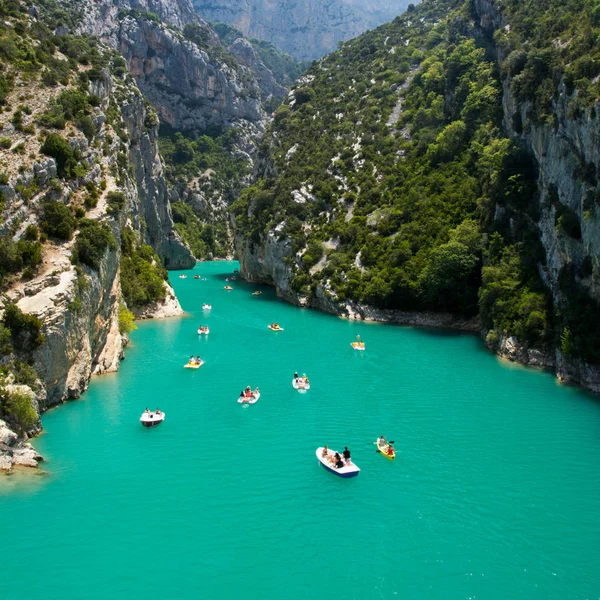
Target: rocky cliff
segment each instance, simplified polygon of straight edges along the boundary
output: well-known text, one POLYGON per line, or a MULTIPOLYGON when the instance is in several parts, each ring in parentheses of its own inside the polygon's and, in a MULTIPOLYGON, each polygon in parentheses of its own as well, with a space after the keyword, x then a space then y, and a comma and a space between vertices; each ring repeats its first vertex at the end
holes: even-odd
POLYGON ((81 9, 84 14, 78 29, 101 39, 118 50, 126 60, 128 69, 144 95, 158 111, 161 122, 179 130, 197 134, 210 128, 227 129, 240 121, 256 124, 259 130, 265 117, 260 100, 260 90, 250 69, 240 65, 225 55, 216 34, 193 10, 189 2, 182 0, 166 0, 143 2, 130 1, 114 2, 104 0, 100 2, 85 1, 81 9))
POLYGON ((312 60, 336 49, 338 42, 350 39, 373 27, 390 20, 404 11, 409 3, 403 0, 371 0, 367 2, 360 2, 356 0, 222 0, 218 2, 211 0, 192 0, 198 12, 209 21, 222 21, 233 25, 246 36, 266 40, 300 60, 312 60))

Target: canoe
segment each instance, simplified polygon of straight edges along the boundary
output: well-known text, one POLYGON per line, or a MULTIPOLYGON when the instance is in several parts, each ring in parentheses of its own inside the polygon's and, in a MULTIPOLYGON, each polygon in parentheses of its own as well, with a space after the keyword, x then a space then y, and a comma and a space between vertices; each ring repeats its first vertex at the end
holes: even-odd
POLYGON ((365 349, 365 344, 362 342, 352 342, 351 345, 353 349, 360 351, 364 351, 365 349))
POLYGON ((273 331, 283 331, 284 329, 280 327, 276 328, 275 328, 271 325, 269 325, 268 328, 273 331))
POLYGON ((145 412, 141 414, 140 421, 144 427, 149 428, 155 427, 164 421, 165 415, 164 411, 157 414, 155 410, 154 412, 145 412))
POLYGON ((202 361, 198 364, 194 363, 187 363, 185 366, 184 364, 184 368, 197 369, 204 364, 204 361, 200 360, 202 361))
POLYGON ((306 384, 303 380, 299 379, 297 380, 293 379, 292 382, 292 386, 297 390, 301 392, 302 392, 306 391, 310 389, 310 382, 306 382, 306 384))
POLYGON ((238 397, 238 403, 245 404, 252 404, 256 403, 259 399, 260 398, 260 394, 259 392, 256 396, 253 394, 249 397, 238 397))
MULTIPOLYGON (((359 467, 350 460, 350 464, 341 468, 337 468, 322 456, 323 446, 316 449, 316 455, 320 463, 325 469, 338 476, 344 478, 357 477, 360 471, 359 467)), ((328 456, 334 456, 336 452, 330 449, 328 451, 328 456)))
POLYGON ((208 335, 210 331, 208 327, 207 327, 203 330, 199 328, 197 332, 198 334, 203 335, 201 334, 208 335))
POLYGON ((395 460, 395 451, 393 447, 388 444, 380 444, 380 438, 378 438, 377 441, 377 446, 380 451, 382 455, 391 460, 395 460), (389 453, 389 449, 391 449, 391 453, 389 453))

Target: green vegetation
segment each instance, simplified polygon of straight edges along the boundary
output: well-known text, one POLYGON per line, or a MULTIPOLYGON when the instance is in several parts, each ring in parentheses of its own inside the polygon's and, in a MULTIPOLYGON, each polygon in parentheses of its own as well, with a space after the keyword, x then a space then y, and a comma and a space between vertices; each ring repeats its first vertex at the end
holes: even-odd
POLYGON ((32 427, 38 420, 38 415, 33 407, 30 395, 18 390, 14 390, 8 391, 5 387, 0 387, 0 416, 4 419, 8 419, 17 424, 22 432, 26 431, 32 427))
POLYGON ((82 159, 79 150, 75 149, 59 134, 51 133, 45 139, 40 149, 43 154, 55 158, 57 165, 58 176, 62 178, 73 178, 85 175, 85 168, 78 162, 82 159))
POLYGON ((123 297, 130 308, 138 308, 159 300, 163 300, 166 296, 166 291, 164 283, 168 276, 167 272, 162 266, 159 259, 150 246, 141 244, 130 227, 126 227, 123 231, 121 237, 121 281, 123 297))
POLYGON ((137 328, 134 323, 134 316, 132 312, 130 312, 124 304, 120 304, 119 307, 118 319, 119 325, 119 330, 121 334, 128 334, 137 328))
POLYGON ((2 288, 7 276, 19 273, 24 269, 28 269, 32 273, 42 263, 41 249, 40 241, 25 238, 18 241, 14 242, 10 236, 0 235, 0 289, 2 288))
POLYGON ((10 332, 12 348, 18 351, 27 353, 32 351, 44 342, 45 338, 41 332, 42 327, 42 323, 40 319, 32 315, 22 312, 18 306, 14 303, 10 303, 5 306, 5 311, 2 320, 2 325, 10 332))
MULTIPOLYGON (((320 284, 334 301, 353 300, 384 308, 445 311, 481 318, 492 346, 504 335, 516 335, 523 343, 548 349, 559 342, 557 332, 568 331, 567 344, 573 354, 600 363, 600 326, 593 319, 598 309, 578 282, 585 272, 562 276, 565 303, 557 313, 537 270, 546 263, 536 224, 540 216, 536 163, 525 148, 502 133, 502 78, 510 76, 518 98, 532 102, 531 119, 551 119, 550 103, 558 94, 561 79, 571 86, 573 115, 599 96, 600 51, 595 41, 600 31, 600 10, 592 0, 556 0, 542 5, 535 0, 502 2, 502 11, 511 26, 487 38, 473 30, 473 2, 459 0, 426 0, 392 22, 342 45, 339 51, 313 64, 305 81, 275 113, 270 133, 264 139, 258 163, 264 165, 263 175, 231 206, 237 230, 251 246, 263 244, 268 231, 291 241, 292 289, 309 298, 320 284), (498 67, 491 50, 499 43, 508 58, 498 67), (577 302, 583 307, 581 324, 577 322, 577 302), (401 93, 401 111, 395 111, 401 93)), ((582 238, 579 215, 555 199, 557 231, 576 242, 582 238)), ((595 169, 582 165, 587 182, 597 185, 595 169)), ((593 193, 586 205, 590 215, 596 201, 593 193)))
POLYGON ((110 227, 107 223, 100 223, 92 219, 82 218, 79 223, 79 232, 75 241, 73 255, 73 259, 77 262, 84 264, 95 270, 99 270, 99 264, 107 249, 114 250, 116 247, 116 243, 110 227))
POLYGON ((55 200, 44 202, 42 206, 43 211, 40 223, 41 230, 50 237, 63 241, 71 240, 77 225, 76 220, 72 212, 71 208, 55 200))
POLYGON ((227 251, 227 231, 224 223, 213 224, 207 223, 202 223, 193 211, 192 207, 180 201, 172 203, 172 210, 175 227, 197 258, 204 258, 210 255, 219 257, 225 255, 227 251))

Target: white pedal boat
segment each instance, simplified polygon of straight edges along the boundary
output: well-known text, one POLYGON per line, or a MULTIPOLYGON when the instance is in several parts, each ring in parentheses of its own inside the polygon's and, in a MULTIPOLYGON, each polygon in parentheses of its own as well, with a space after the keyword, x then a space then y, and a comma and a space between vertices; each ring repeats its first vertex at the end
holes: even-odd
POLYGON ((305 392, 309 390, 310 388, 310 383, 309 381, 305 382, 301 379, 293 379, 292 381, 292 385, 294 389, 298 390, 300 392, 305 392))
POLYGON ((208 310, 212 309, 212 306, 209 304, 203 304, 202 307, 204 310, 208 310))
POLYGON ((145 412, 141 414, 140 420, 143 426, 147 428, 155 427, 162 423, 165 418, 165 413, 161 411, 158 414, 155 410, 154 412, 145 412))
POLYGON ((205 334, 203 335, 208 335, 210 332, 208 325, 207 327, 200 327, 197 332, 200 335, 205 334))
MULTIPOLYGON (((327 470, 342 478, 348 478, 358 476, 360 471, 359 467, 350 460, 348 465, 341 468, 337 468, 326 458, 322 456, 323 446, 316 449, 316 455, 321 465, 327 470)), ((334 450, 328 449, 327 457, 333 457, 336 453, 334 450)), ((342 460, 345 461, 342 456, 342 460)))
POLYGON ((249 396, 242 397, 238 397, 238 403, 245 404, 252 404, 256 403, 259 399, 260 397, 260 393, 256 394, 256 396, 253 392, 252 395, 248 397, 249 396))

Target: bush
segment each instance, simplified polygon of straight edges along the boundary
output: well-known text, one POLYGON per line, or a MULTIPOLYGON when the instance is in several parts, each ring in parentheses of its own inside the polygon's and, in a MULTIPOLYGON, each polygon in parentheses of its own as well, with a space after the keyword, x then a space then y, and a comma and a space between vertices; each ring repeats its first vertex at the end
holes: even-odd
POLYGON ((67 241, 72 239, 76 226, 76 221, 70 208, 60 202, 52 200, 42 204, 43 212, 40 224, 41 230, 49 236, 59 240, 67 241))
POLYGON ((118 317, 119 325, 119 330, 121 334, 128 334, 137 328, 134 322, 135 319, 133 313, 128 310, 124 304, 120 304, 119 309, 118 317))
POLYGON ((57 165, 58 177, 71 178, 77 175, 75 171, 80 154, 74 150, 64 138, 57 134, 51 133, 46 138, 40 149, 43 154, 55 158, 57 165))
POLYGON ((46 340, 41 332, 42 328, 42 324, 41 320, 33 315, 23 313, 16 304, 11 303, 5 306, 5 312, 2 321, 5 327, 9 329, 11 333, 13 347, 17 350, 25 352, 30 352, 41 345, 46 340))
POLYGON ((96 221, 89 219, 82 219, 79 224, 80 230, 75 242, 74 249, 74 259, 78 262, 85 264, 95 270, 98 270, 100 261, 107 249, 114 249, 116 245, 111 229, 105 222, 101 224, 96 221))
POLYGON ((111 215, 118 215, 125 205, 125 195, 121 192, 112 191, 107 193, 107 213, 111 215))
POLYGON ((5 390, 0 390, 1 404, 3 414, 14 420, 23 432, 32 427, 38 420, 38 416, 33 407, 30 395, 26 393, 16 390, 11 391, 10 393, 5 390))

